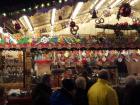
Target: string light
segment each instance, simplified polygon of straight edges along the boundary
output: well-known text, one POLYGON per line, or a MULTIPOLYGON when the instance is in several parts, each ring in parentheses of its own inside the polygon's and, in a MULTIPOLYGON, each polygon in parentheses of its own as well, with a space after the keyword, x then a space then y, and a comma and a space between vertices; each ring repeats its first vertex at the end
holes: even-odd
POLYGON ((42 9, 45 5, 43 4, 41 4, 42 9))
POLYGON ((15 12, 18 14, 19 14, 19 11, 15 12))
POLYGON ((59 0, 59 3, 62 3, 62 0, 59 0))
POLYGON ((29 8, 30 12, 32 9, 33 8, 29 8))
POLYGON ((47 3, 47 6, 50 6, 50 3, 47 3))
POLYGON ((24 13, 26 10, 27 9, 23 9, 24 13))
POLYGON ((34 7, 36 8, 34 9, 38 9, 38 5, 34 7))
MULTIPOLYGON (((12 14, 16 14, 14 13, 19 14, 22 10, 22 12, 31 11, 34 9, 38 9, 39 7, 39 5, 37 5, 33 8, 29 7, 30 8, 25 8, 18 11, 16 11, 12 14)), ((49 2, 45 5, 49 7, 51 4, 49 2)), ((44 8, 45 6, 44 2, 43 4, 42 2, 41 7, 44 8)), ((62 3, 63 1, 63 0, 60 0, 57 2, 62 3)), ((4 13, 1 15, 6 16, 6 12, 4 15, 4 13)), ((69 1, 68 0, 64 0, 64 3, 65 2, 69 1)))
POLYGON ((6 16, 6 13, 1 14, 4 16, 6 16))

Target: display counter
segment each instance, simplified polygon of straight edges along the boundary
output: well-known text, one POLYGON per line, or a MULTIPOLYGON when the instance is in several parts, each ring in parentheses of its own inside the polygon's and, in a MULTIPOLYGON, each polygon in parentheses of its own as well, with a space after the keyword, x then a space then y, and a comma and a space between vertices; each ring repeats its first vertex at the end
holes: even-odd
POLYGON ((31 96, 26 96, 22 97, 8 97, 8 104, 6 105, 31 105, 32 104, 32 100, 31 96))

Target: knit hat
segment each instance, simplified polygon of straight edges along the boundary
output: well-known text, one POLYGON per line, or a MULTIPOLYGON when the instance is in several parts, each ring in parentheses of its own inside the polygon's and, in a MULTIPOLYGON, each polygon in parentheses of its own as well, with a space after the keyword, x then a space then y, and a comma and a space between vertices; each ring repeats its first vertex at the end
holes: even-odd
POLYGON ((74 80, 70 79, 64 79, 62 82, 62 87, 68 90, 69 91, 76 89, 75 88, 75 84, 74 80))
POLYGON ((102 79, 106 79, 105 80, 109 79, 109 74, 107 70, 103 70, 99 71, 99 75, 98 73, 99 76, 98 77, 102 79))

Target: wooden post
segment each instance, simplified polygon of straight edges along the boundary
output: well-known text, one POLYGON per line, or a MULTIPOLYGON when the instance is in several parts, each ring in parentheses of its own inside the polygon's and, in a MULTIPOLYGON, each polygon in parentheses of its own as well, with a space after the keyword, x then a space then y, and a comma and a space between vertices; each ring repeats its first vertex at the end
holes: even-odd
POLYGON ((26 89, 30 87, 31 81, 31 70, 32 66, 31 61, 31 56, 30 49, 23 49, 23 88, 26 89))
POLYGON ((26 88, 26 49, 23 49, 23 88, 26 88))

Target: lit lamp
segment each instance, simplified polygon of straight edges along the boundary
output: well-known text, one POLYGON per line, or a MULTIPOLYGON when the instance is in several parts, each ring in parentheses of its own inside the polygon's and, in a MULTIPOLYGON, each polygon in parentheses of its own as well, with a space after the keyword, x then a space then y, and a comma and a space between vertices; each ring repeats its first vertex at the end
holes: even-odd
POLYGON ((52 10, 51 23, 51 36, 53 36, 54 32, 54 27, 56 14, 56 8, 53 8, 52 10))
POLYGON ((29 18, 25 15, 23 16, 19 19, 24 26, 25 27, 26 27, 31 31, 33 31, 33 27, 31 23, 29 18))
POLYGON ((75 18, 82 7, 83 3, 84 2, 78 2, 74 11, 72 14, 70 19, 72 20, 75 19, 75 18))

